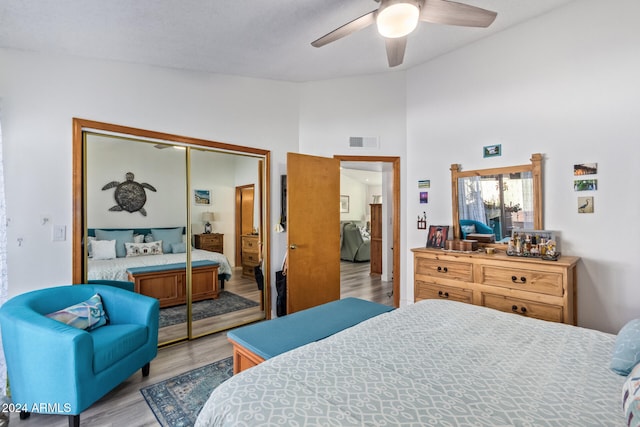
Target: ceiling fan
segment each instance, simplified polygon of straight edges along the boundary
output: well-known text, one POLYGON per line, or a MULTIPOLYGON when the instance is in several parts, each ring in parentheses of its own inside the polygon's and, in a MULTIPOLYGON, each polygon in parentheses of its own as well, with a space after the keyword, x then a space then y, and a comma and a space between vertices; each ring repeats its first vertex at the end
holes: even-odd
POLYGON ((379 8, 357 18, 319 38, 310 44, 315 47, 323 46, 376 23, 380 34, 385 38, 386 48, 389 66, 394 67, 402 64, 406 47, 407 35, 415 29, 419 21, 442 24, 472 27, 488 27, 495 19, 498 13, 477 7, 447 0, 373 0, 380 3, 379 8))

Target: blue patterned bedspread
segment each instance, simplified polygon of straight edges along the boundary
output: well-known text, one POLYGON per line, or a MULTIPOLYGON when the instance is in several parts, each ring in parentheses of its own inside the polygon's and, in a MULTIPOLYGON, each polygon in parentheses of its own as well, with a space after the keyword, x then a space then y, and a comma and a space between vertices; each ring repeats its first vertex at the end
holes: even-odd
POLYGON ((253 426, 258 425, 323 426, 529 426, 586 427, 621 426, 624 422, 621 406, 621 390, 625 377, 614 374, 608 368, 616 336, 592 330, 527 318, 472 305, 440 300, 427 300, 375 317, 321 341, 309 344, 270 359, 231 378, 214 390, 198 417, 196 426, 253 426))

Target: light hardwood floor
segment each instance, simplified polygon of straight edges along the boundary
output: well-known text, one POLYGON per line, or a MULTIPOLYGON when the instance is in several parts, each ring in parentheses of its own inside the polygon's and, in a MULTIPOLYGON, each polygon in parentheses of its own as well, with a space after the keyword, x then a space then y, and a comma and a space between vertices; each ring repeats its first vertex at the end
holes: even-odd
MULTIPOLYGON (((159 349, 157 357, 152 361, 150 375, 144 379, 139 371, 117 387, 81 414, 81 426, 104 427, 118 427, 159 426, 158 422, 141 394, 140 389, 196 368, 203 366, 232 355, 232 348, 226 338, 226 332, 222 331, 198 339, 169 346, 159 349)), ((382 282, 380 276, 369 276, 369 263, 357 263, 341 262, 341 297, 357 297, 393 306, 392 282, 382 282)), ((64 416, 34 414, 25 420, 19 420, 18 414, 11 414, 10 425, 16 427, 33 427, 37 426, 68 427, 68 419, 64 416)), ((238 286, 230 284, 228 289, 247 297, 259 298, 255 282, 246 280, 236 282, 238 286), (241 285, 246 285, 246 294, 241 285)), ((233 276, 240 278, 240 271, 236 271, 233 276)))

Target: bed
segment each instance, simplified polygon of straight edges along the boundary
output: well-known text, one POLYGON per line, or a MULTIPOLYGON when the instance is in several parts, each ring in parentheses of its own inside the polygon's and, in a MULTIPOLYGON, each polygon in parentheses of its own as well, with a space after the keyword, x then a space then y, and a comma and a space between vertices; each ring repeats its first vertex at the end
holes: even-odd
POLYGON ((425 300, 415 304, 377 316, 320 341, 303 346, 267 360, 230 378, 213 391, 197 418, 196 426, 307 425, 354 426, 372 425, 497 426, 625 426, 620 395, 625 378, 608 369, 617 336, 578 327, 528 318, 473 305, 444 300, 425 300))
MULTIPOLYGON (((89 251, 87 266, 87 279, 91 281, 102 280, 135 281, 136 287, 145 290, 140 292, 160 299, 161 308, 183 303, 184 293, 179 287, 184 287, 184 266, 186 262, 186 240, 183 227, 164 228, 88 229, 89 251), (153 272, 155 266, 158 271, 163 270, 162 277, 145 278, 146 286, 140 287, 138 281, 129 274, 134 269, 144 269, 148 273, 153 272), (107 244, 112 245, 104 251, 110 254, 97 256, 96 251, 107 244), (163 267, 172 265, 177 268, 169 270, 163 267), (150 286, 157 288, 157 293, 150 286)), ((192 301, 212 298, 216 298, 220 289, 224 288, 224 281, 229 280, 233 271, 227 257, 220 253, 197 249, 191 249, 191 259, 196 273, 196 264, 208 264, 199 267, 198 286, 203 291, 193 295, 192 301), (212 267, 217 271, 217 275, 209 271, 212 267), (217 266, 211 267, 214 262, 217 266)))

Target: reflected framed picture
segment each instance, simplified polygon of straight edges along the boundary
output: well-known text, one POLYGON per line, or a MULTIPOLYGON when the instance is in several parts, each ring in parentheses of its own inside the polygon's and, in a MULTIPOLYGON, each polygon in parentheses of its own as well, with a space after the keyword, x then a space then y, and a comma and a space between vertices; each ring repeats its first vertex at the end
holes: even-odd
POLYGON ((349 196, 347 195, 341 195, 340 198, 340 213, 349 213, 349 196))
POLYGON ((210 205, 211 203, 211 194, 210 190, 194 189, 194 203, 197 205, 210 205))
POLYGON ((430 225, 429 228, 428 237, 426 245, 427 248, 445 248, 445 241, 447 240, 449 227, 448 225, 430 225))

